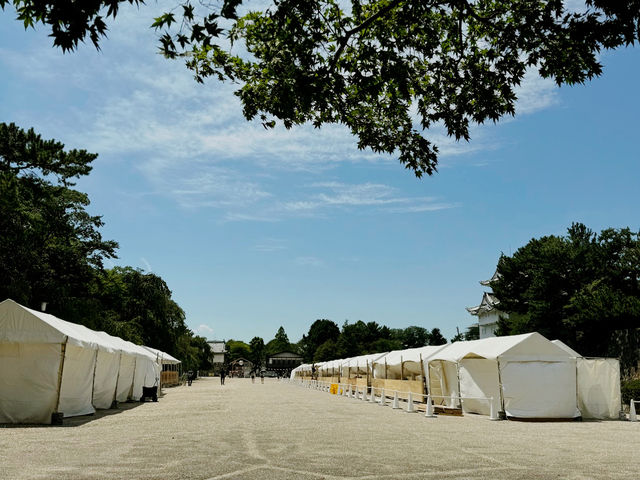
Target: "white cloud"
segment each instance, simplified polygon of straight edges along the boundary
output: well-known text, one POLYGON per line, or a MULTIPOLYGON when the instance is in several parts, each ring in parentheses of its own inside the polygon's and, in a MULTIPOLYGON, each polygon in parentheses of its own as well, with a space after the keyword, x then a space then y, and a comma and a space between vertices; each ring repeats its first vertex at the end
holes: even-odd
POLYGON ((264 252, 272 252, 281 251, 286 249, 285 241, 281 239, 271 238, 265 238, 259 243, 250 248, 255 251, 264 252))
POLYGON ((518 99, 516 106, 516 114, 530 114, 550 107, 558 103, 558 95, 559 89, 552 79, 544 79, 535 71, 531 69, 527 72, 522 83, 515 90, 518 99))
POLYGON ((433 197, 411 197, 399 195, 396 189, 387 185, 370 183, 360 184, 348 184, 336 182, 314 183, 310 187, 314 189, 322 189, 326 191, 311 195, 310 199, 294 201, 283 204, 283 209, 288 212, 303 212, 308 213, 314 211, 331 208, 351 208, 355 207, 364 208, 368 207, 391 213, 416 213, 453 208, 458 205, 439 201, 433 197))
POLYGON ((153 271, 153 270, 150 264, 145 257, 141 257, 140 260, 142 263, 144 267, 147 272, 152 273, 153 271))
MULTIPOLYGON (((35 44, 29 55, 1 51, 4 64, 24 72, 24 77, 69 96, 86 95, 88 108, 70 109, 59 113, 64 120, 57 123, 59 129, 66 129, 64 134, 56 135, 67 143, 100 153, 102 162, 133 161, 147 182, 148 194, 165 196, 184 208, 217 210, 222 221, 278 221, 286 218, 324 215, 332 209, 365 209, 401 213, 416 213, 453 208, 456 204, 429 197, 412 197, 400 194, 392 187, 377 183, 344 184, 319 182, 306 189, 295 188, 283 193, 282 177, 292 172, 305 178, 322 179, 328 171, 344 164, 370 163, 398 165, 392 155, 381 155, 357 148, 357 141, 343 125, 329 125, 317 130, 308 124, 287 130, 280 125, 267 131, 257 122, 247 122, 242 115, 240 101, 232 94, 237 85, 210 81, 203 85, 197 83, 181 61, 169 61, 156 54, 156 34, 147 27, 161 6, 122 9, 116 22, 111 22, 109 38, 103 41, 103 53, 96 53, 91 45, 85 45, 77 52, 67 56, 35 44)), ((456 165, 452 158, 499 148, 499 143, 484 125, 472 127, 472 142, 458 141, 446 135, 441 126, 435 126, 424 134, 440 149, 440 168, 456 165)), ((518 91, 518 113, 530 113, 551 106, 558 100, 554 84, 530 72, 518 91)))
POLYGON ((301 256, 295 258, 295 262, 298 266, 305 267, 320 267, 324 266, 324 262, 320 259, 316 257, 310 256, 301 256))
POLYGON ((212 334, 214 330, 212 328, 205 324, 200 324, 199 326, 194 329, 195 333, 201 335, 212 334))

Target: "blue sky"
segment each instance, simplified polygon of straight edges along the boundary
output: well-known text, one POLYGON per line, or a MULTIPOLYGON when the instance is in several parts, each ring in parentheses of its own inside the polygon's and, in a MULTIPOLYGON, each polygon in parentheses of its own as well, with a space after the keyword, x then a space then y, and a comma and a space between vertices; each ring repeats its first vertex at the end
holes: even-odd
POLYGON ((112 265, 131 265, 163 276, 195 332, 212 339, 250 339, 256 335, 270 340, 282 324, 292 341, 297 341, 316 318, 328 318, 339 324, 361 320, 402 328, 412 325, 440 328, 448 339, 474 322, 464 307, 478 304, 484 288, 477 282, 492 276, 500 253, 511 254, 532 237, 562 233, 577 220, 596 230, 608 227, 639 227, 638 207, 640 95, 636 84, 640 74, 640 53, 637 48, 603 53, 604 75, 584 86, 556 88, 553 83, 530 74, 519 93, 518 116, 493 125, 475 127, 470 143, 457 143, 435 132, 431 136, 441 148, 439 174, 418 180, 393 157, 358 150, 354 139, 341 127, 264 130, 260 124, 245 122, 231 86, 213 81, 197 85, 182 63, 157 56, 155 34, 148 28, 158 8, 154 6, 122 9, 99 53, 90 44, 69 55, 54 49, 42 26, 25 32, 10 9, 0 13, 0 121, 13 122, 74 147, 98 153, 92 174, 77 185, 91 196, 90 212, 104 216, 103 237, 120 242, 119 257, 112 265))

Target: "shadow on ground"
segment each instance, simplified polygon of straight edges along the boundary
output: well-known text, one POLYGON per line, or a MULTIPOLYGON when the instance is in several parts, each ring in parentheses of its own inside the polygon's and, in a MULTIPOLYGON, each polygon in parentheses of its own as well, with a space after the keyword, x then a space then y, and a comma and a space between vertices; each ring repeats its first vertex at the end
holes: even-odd
POLYGON ((53 428, 76 427, 81 426, 86 424, 106 417, 110 417, 136 408, 144 404, 141 402, 132 402, 118 403, 118 407, 114 409, 102 410, 98 410, 93 414, 64 418, 62 425, 36 424, 0 424, 0 428, 14 428, 19 429, 42 428, 53 428))

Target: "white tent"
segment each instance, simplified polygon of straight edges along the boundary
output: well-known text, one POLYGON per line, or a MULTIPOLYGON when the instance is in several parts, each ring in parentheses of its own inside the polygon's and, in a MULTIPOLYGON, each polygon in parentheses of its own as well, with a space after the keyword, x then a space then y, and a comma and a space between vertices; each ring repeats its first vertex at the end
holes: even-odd
POLYGON ((115 396, 119 400, 139 399, 143 384, 149 383, 155 357, 149 352, 129 342, 60 319, 52 315, 26 308, 11 300, 0 301, 0 423, 50 423, 52 413, 62 412, 65 417, 95 413, 95 408, 109 408, 115 396), (130 364, 134 365, 130 376, 126 367, 130 364), (136 381, 136 363, 140 372, 136 381), (118 397, 118 390, 123 393, 118 397))
POLYGON ((560 340, 556 339, 551 341, 554 345, 558 346, 564 350, 568 353, 573 357, 579 357, 583 356, 581 355, 573 349, 560 340))
POLYGON ((330 360, 316 366, 318 373, 320 377, 337 377, 341 375, 341 367, 345 360, 343 359, 338 359, 334 360, 330 360))
POLYGON ((423 361, 436 353, 446 346, 444 344, 439 346, 426 346, 402 350, 392 351, 375 360, 373 363, 374 378, 401 379, 408 376, 421 376, 426 372, 423 372, 423 361))
POLYGON ((576 359, 562 348, 554 344, 536 332, 527 334, 452 343, 437 352, 426 360, 431 393, 439 391, 445 396, 463 397, 462 408, 464 412, 490 414, 490 401, 486 398, 495 398, 494 406, 513 418, 574 418, 581 415, 577 405, 576 376, 576 359))
POLYGON ((621 408, 620 369, 619 360, 614 358, 586 358, 559 340, 551 341, 562 348, 577 359, 577 374, 578 406, 584 418, 603 419, 618 419, 621 408))
POLYGON ((372 364, 378 360, 389 352, 385 352, 381 353, 368 354, 350 358, 344 360, 342 364, 342 376, 349 378, 353 375, 366 375, 371 372, 372 364))

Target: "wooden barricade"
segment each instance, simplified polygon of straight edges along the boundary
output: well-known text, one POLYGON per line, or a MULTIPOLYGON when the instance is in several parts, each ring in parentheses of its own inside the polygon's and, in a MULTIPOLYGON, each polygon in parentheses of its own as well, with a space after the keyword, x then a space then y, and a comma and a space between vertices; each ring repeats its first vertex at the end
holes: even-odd
POLYGON ((424 402, 423 394, 424 392, 424 385, 422 380, 410 380, 388 379, 384 379, 374 378, 372 381, 372 385, 378 393, 383 387, 385 390, 385 396, 392 399, 394 395, 393 391, 398 390, 398 398, 407 400, 408 396, 408 391, 412 392, 414 402, 424 402))
POLYGON ((164 388, 164 386, 174 386, 180 384, 179 376, 177 371, 161 371, 161 384, 164 388))

